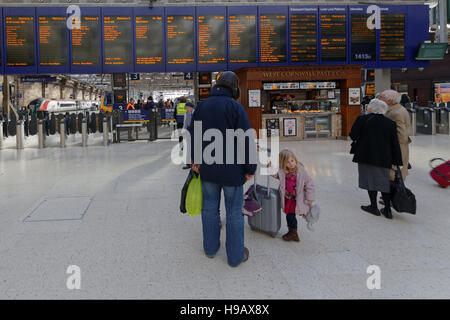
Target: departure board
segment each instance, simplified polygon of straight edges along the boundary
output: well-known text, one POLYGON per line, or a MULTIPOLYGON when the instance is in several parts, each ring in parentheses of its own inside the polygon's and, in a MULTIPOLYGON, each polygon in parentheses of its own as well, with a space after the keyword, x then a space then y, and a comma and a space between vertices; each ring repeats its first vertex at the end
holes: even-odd
POLYGON ((194 19, 192 15, 173 15, 171 16, 167 16, 167 36, 168 64, 193 64, 195 60, 194 53, 194 19))
POLYGON ((256 63, 256 15, 229 15, 229 43, 230 63, 256 63))
POLYGON ((353 61, 376 61, 376 33, 375 29, 371 29, 367 28, 367 21, 370 15, 366 14, 351 14, 351 57, 353 61))
POLYGON ((339 14, 321 14, 321 52, 322 61, 328 62, 341 61, 346 61, 346 14, 339 14))
POLYGON ((67 51, 67 32, 66 17, 62 16, 41 16, 38 18, 39 26, 39 66, 66 66, 68 62, 67 59, 68 52, 67 51))
POLYGON ((405 60, 405 14, 382 14, 381 17, 380 44, 380 59, 383 61, 400 61, 405 60))
POLYGON ((132 65, 132 47, 131 16, 104 16, 104 61, 105 65, 132 65))
POLYGON ((226 44, 225 39, 225 16, 221 15, 202 15, 198 17, 198 47, 199 63, 208 64, 225 64, 225 48, 226 44))
POLYGON ((34 25, 34 17, 30 16, 6 16, 5 21, 6 49, 6 65, 10 67, 18 66, 22 67, 33 66, 35 65, 35 48, 34 25))
POLYGON ((136 65, 159 65, 163 64, 163 52, 164 48, 163 37, 163 16, 136 16, 136 55, 136 65))
POLYGON ((315 62, 317 59, 317 14, 291 14, 291 29, 290 33, 291 45, 291 62, 315 62))
POLYGON ((260 59, 261 63, 282 63, 287 61, 286 50, 286 15, 282 14, 265 14, 260 16, 260 59))
POLYGON ((72 29, 72 65, 77 66, 99 66, 101 58, 100 55, 100 33, 99 16, 81 16, 80 27, 72 29))

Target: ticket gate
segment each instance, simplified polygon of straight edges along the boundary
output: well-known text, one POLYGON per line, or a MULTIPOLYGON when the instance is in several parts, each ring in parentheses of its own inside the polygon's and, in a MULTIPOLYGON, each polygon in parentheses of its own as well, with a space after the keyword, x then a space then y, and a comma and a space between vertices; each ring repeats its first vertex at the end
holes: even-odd
POLYGON ((419 133, 431 135, 435 135, 436 133, 436 112, 437 111, 432 108, 424 107, 422 107, 418 109, 417 116, 417 132, 419 133))
POLYGON ((409 136, 415 136, 417 132, 417 110, 413 108, 409 108, 407 109, 410 116, 410 123, 409 136))
POLYGON ((436 132, 440 134, 449 134, 450 136, 450 108, 444 107, 437 109, 436 130, 436 132))

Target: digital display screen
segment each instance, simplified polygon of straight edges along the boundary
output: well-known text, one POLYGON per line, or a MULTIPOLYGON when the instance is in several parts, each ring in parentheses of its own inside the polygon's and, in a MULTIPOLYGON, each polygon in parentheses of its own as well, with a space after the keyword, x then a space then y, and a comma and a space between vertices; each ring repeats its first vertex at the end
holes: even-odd
POLYGON ((164 48, 163 37, 163 16, 136 16, 136 65, 159 65, 163 64, 163 52, 164 48))
POLYGON ((353 61, 376 61, 376 34, 375 29, 370 30, 367 26, 367 21, 370 15, 366 14, 351 14, 351 57, 353 61))
POLYGON ((198 17, 198 36, 199 42, 198 46, 199 58, 199 63, 210 64, 221 64, 225 63, 225 48, 226 44, 225 39, 225 17, 222 15, 203 15, 198 17))
POLYGON ((6 47, 6 65, 10 67, 16 66, 25 67, 35 65, 35 48, 34 25, 34 17, 28 16, 6 16, 5 21, 6 47))
POLYGON ((126 97, 127 91, 125 90, 114 90, 114 103, 127 103, 127 101, 126 97))
MULTIPOLYGON (((1 51, 3 50, 0 50, 0 66, 2 66, 2 56, 1 51)), ((0 30, 2 30, 1 27, 1 23, 2 25, 1 17, 0 20, 0 30)), ((0 43, 2 43, 1 35, 1 31, 0 34, 0 43)))
POLYGON ((380 59, 383 61, 400 61, 405 60, 405 14, 381 14, 380 46, 380 59))
POLYGON ((211 84, 212 80, 212 77, 211 72, 199 72, 199 84, 211 84))
POLYGON ((63 66, 67 65, 67 32, 66 17, 60 16, 40 16, 39 19, 39 62, 40 66, 63 66))
POLYGON ((104 16, 104 61, 105 65, 132 65, 132 41, 131 37, 132 33, 131 26, 131 16, 104 16))
POLYGON ((202 101, 206 99, 210 96, 211 88, 199 88, 199 101, 202 101))
POLYGON ((190 15, 175 15, 167 17, 167 37, 168 41, 167 45, 168 55, 168 64, 193 64, 195 60, 194 55, 194 18, 190 15))
POLYGON ((286 15, 280 14, 266 14, 260 16, 260 61, 263 63, 282 63, 287 61, 286 50, 286 15))
POLYGON ((317 59, 317 18, 316 14, 291 14, 291 29, 290 33, 291 41, 291 58, 292 62, 315 62, 317 59))
POLYGON ((256 63, 256 15, 229 15, 229 43, 230 63, 256 63))
POLYGON ((114 87, 123 88, 127 86, 126 78, 126 74, 124 73, 114 73, 113 76, 113 85, 114 87))
POLYGON ((329 62, 342 61, 346 60, 346 14, 321 14, 321 51, 322 61, 329 62))
POLYGON ((77 66, 99 66, 101 62, 100 51, 100 35, 99 16, 81 16, 80 28, 72 28, 72 65, 77 66))

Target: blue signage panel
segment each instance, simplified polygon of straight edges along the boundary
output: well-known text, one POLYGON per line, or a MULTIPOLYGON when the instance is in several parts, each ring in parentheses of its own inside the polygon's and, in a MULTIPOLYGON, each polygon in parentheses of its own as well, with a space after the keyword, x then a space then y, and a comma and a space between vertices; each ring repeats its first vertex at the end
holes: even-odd
POLYGON ((133 50, 134 34, 134 23, 132 20, 132 8, 128 7, 118 8, 102 8, 102 18, 103 26, 102 31, 103 53, 103 73, 128 72, 133 72, 134 67, 133 58, 134 54, 133 50))
POLYGON ((24 76, 20 78, 22 83, 31 82, 46 82, 44 83, 51 82, 56 82, 57 80, 58 79, 54 76, 38 75, 40 76, 29 75, 31 76, 24 76))
POLYGON ((37 35, 38 69, 38 73, 70 73, 70 60, 69 43, 70 45, 69 29, 67 25, 66 8, 64 7, 36 7, 37 35))
POLYGON ((284 65, 288 63, 288 42, 289 36, 288 32, 289 16, 288 6, 272 6, 274 7, 261 6, 259 9, 258 19, 259 41, 258 45, 259 51, 259 61, 260 65, 284 65))
POLYGON ((161 114, 161 120, 164 121, 175 121, 175 108, 163 108, 161 114))
POLYGON ((166 53, 165 49, 166 45, 165 30, 165 11, 164 7, 137 7, 133 9, 133 15, 135 39, 134 44, 134 71, 139 72, 165 72, 166 57, 166 53))
POLYGON ((166 39, 166 72, 194 72, 196 69, 196 36, 195 38, 196 30, 195 22, 196 16, 195 7, 168 7, 165 9, 166 39))
POLYGON ((348 42, 348 29, 347 31, 348 21, 347 6, 319 6, 319 14, 320 46, 319 44, 320 52, 320 58, 321 64, 346 64, 348 60, 347 48, 348 42))
POLYGON ((240 7, 232 6, 228 8, 228 70, 234 70, 243 67, 254 66, 258 66, 258 23, 258 6, 244 6, 240 7))
POLYGON ((5 54, 3 58, 5 66, 5 73, 10 74, 24 74, 37 73, 37 50, 36 45, 37 41, 36 20, 35 7, 5 7, 3 10, 3 16, 4 20, 3 26, 4 34, 3 41, 5 54))
POLYGON ((288 44, 289 50, 289 61, 291 65, 318 64, 318 48, 320 44, 318 37, 319 32, 318 25, 318 6, 290 6, 289 23, 289 40, 288 44))
POLYGON ((228 24, 227 15, 227 7, 221 6, 215 7, 196 7, 196 25, 197 31, 196 35, 197 47, 197 71, 221 71, 227 69, 228 54, 227 45, 228 40, 227 35, 228 24))
POLYGON ((101 7, 82 7, 80 11, 81 17, 76 21, 70 12, 68 18, 70 22, 75 23, 70 32, 70 44, 69 46, 71 54, 71 73, 79 74, 92 73, 102 73, 103 52, 102 43, 102 33, 103 25, 101 17, 101 7), (75 25, 78 21, 80 25, 75 25))
POLYGON ((137 110, 125 110, 124 113, 123 123, 142 122, 149 122, 150 120, 149 110, 139 109, 137 110))
POLYGON ((67 12, 65 7, 8 7, 0 8, 0 41, 2 45, 0 52, 0 71, 8 74, 91 73, 179 72, 214 71, 234 70, 241 67, 316 64, 359 64, 367 68, 427 67, 430 62, 415 60, 419 45, 428 39, 428 7, 424 5, 381 5, 381 29, 371 29, 367 27, 367 20, 372 13, 367 13, 367 5, 301 6, 265 6, 155 7, 81 7, 79 12, 67 12), (67 28, 67 22, 75 26, 67 28))

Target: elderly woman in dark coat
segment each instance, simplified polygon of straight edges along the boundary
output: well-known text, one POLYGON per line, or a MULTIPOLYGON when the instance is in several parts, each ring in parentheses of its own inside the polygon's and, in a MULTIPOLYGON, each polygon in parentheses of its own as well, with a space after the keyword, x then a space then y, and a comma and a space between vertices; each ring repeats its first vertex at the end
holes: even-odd
POLYGON ((392 219, 390 195, 390 186, 389 175, 392 165, 398 166, 402 165, 402 156, 397 134, 396 123, 384 116, 389 107, 385 102, 378 99, 372 99, 367 108, 368 113, 357 118, 350 132, 350 136, 353 141, 351 153, 354 154, 353 162, 358 163, 359 183, 359 187, 368 191, 371 204, 368 206, 361 206, 361 209, 374 215, 379 216, 381 212, 387 219, 392 219), (381 192, 385 205, 384 209, 378 210, 377 205, 377 192, 381 192))

